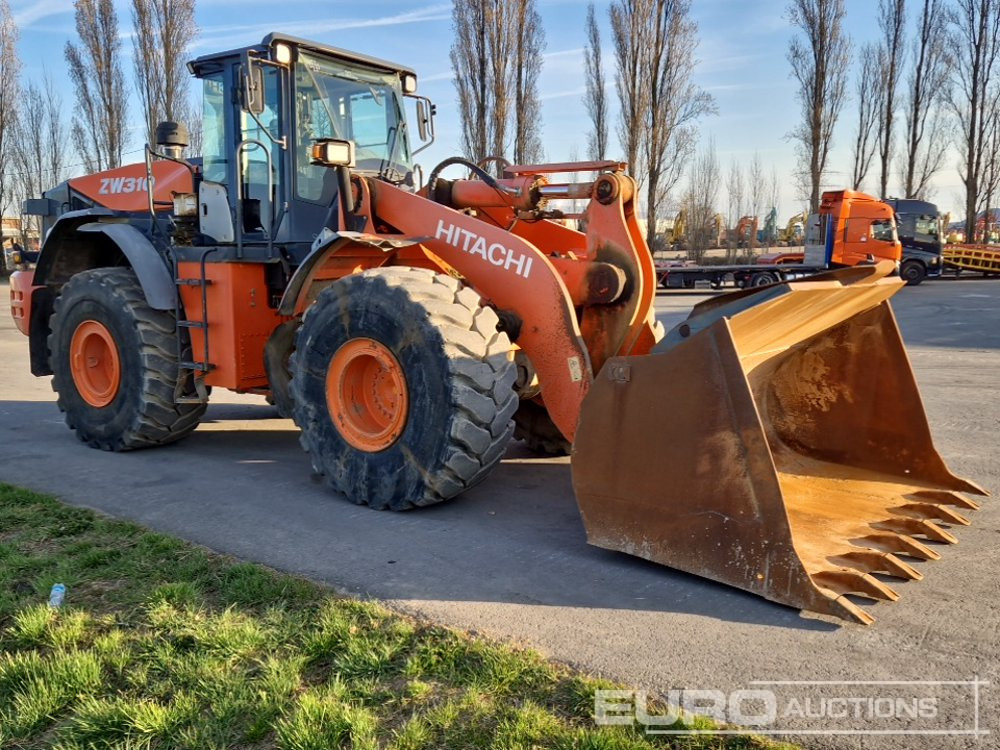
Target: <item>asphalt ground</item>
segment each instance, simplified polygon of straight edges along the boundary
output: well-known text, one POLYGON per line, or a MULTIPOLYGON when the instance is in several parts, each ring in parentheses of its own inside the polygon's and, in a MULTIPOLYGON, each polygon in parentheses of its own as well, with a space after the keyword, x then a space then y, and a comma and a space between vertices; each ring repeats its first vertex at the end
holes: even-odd
MULTIPOLYGON (((806 615, 723 585, 587 545, 571 489, 568 459, 536 459, 513 443, 502 465, 486 482, 455 501, 437 507, 399 514, 370 511, 329 493, 312 475, 293 426, 259 398, 215 390, 205 421, 189 439, 167 448, 123 454, 102 453, 78 443, 58 412, 48 378, 35 379, 28 372, 27 344, 4 311, 0 318, 0 480, 55 494, 68 502, 123 517, 233 555, 326 582, 342 592, 381 599, 392 607, 457 627, 530 645, 556 660, 657 693, 686 688, 668 698, 693 701, 697 688, 710 706, 720 698, 750 717, 768 713, 767 695, 734 693, 741 690, 770 690, 781 715, 766 727, 795 727, 794 738, 810 747, 1000 748, 1000 509, 989 499, 938 562, 916 563, 925 580, 898 584, 899 602, 864 605, 878 620, 870 628, 806 615), (932 727, 937 735, 827 734, 828 730, 925 731, 932 727), (863 683, 854 685, 802 684, 797 681, 863 683)), ((954 471, 1000 491, 1000 279, 935 280, 900 292, 893 300, 939 450, 954 471)), ((709 291, 659 293, 656 314, 669 328, 709 291)), ((650 444, 650 460, 670 446, 650 444)))

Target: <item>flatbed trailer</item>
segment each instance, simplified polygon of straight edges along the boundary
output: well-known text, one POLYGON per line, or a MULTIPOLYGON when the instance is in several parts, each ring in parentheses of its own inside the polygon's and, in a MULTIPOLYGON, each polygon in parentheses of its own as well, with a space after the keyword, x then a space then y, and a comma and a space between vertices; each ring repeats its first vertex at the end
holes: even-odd
POLYGON ((749 264, 696 266, 672 265, 661 261, 654 264, 658 284, 665 289, 694 289, 698 281, 707 281, 712 289, 718 289, 730 283, 739 288, 761 286, 794 279, 828 270, 829 266, 790 263, 770 264, 749 264))
POLYGON ((806 228, 802 255, 795 259, 787 252, 773 263, 700 266, 654 259, 657 283, 667 289, 693 288, 700 281, 707 281, 711 287, 718 289, 730 281, 739 288, 763 286, 794 279, 841 267, 875 263, 886 260, 894 261, 899 266, 903 251, 896 229, 896 214, 890 205, 864 193, 848 190, 824 192, 817 213, 810 215, 806 228), (796 260, 789 263, 777 260, 796 260))
POLYGON ((987 275, 1000 275, 1000 247, 993 247, 978 245, 947 245, 943 251, 943 258, 945 266, 957 276, 964 271, 978 272, 987 275))

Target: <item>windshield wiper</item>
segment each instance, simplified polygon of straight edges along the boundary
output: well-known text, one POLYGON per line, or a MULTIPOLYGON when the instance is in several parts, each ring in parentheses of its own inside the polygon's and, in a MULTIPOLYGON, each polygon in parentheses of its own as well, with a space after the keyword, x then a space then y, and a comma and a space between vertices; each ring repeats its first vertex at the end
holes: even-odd
POLYGON ((396 169, 391 166, 394 161, 398 144, 401 140, 397 137, 401 131, 405 132, 406 126, 405 120, 399 120, 397 124, 391 127, 389 133, 389 142, 386 156, 381 160, 378 172, 380 177, 390 182, 400 182, 399 173, 396 169), (392 171, 392 175, 388 174, 392 171))

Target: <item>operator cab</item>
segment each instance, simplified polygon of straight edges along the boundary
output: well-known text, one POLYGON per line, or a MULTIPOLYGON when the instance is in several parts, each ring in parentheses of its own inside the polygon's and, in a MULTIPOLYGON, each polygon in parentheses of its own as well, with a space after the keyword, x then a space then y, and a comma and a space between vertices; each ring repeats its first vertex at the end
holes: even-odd
POLYGON ((258 45, 201 57, 189 63, 190 70, 203 84, 202 147, 202 180, 199 197, 202 232, 218 245, 234 242, 252 252, 255 246, 279 244, 299 260, 323 228, 338 230, 338 170, 314 162, 314 144, 328 140, 353 142, 354 156, 353 172, 399 185, 414 186, 412 152, 406 124, 404 95, 414 99, 422 140, 427 141, 431 109, 429 101, 416 95, 416 73, 404 66, 273 32, 258 45))

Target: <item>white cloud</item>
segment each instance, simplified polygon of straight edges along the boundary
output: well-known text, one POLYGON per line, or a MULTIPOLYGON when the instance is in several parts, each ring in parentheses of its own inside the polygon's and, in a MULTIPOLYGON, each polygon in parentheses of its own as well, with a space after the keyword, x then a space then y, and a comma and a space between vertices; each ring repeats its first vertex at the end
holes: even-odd
POLYGON ((67 0, 34 0, 26 3, 18 3, 13 9, 13 19, 19 29, 25 29, 41 19, 56 15, 73 13, 73 5, 67 0))
POLYGON ((451 70, 430 75, 422 76, 418 76, 421 83, 435 82, 440 81, 448 81, 453 80, 454 74, 451 70))
POLYGON ((566 56, 579 56, 583 54, 583 48, 581 47, 574 48, 543 53, 542 58, 549 59, 566 56))
MULTIPOLYGON (((319 19, 301 20, 280 25, 282 33, 293 35, 308 35, 311 39, 321 34, 352 29, 379 27, 451 19, 451 5, 440 3, 405 12, 376 18, 324 20, 319 19)), ((231 44, 247 44, 248 37, 259 36, 275 30, 278 24, 270 22, 263 24, 214 26, 201 28, 201 37, 192 47, 199 48, 221 49, 231 44)))
POLYGON ((584 86, 576 89, 545 93, 539 96, 539 101, 546 101, 554 99, 567 97, 580 96, 584 94, 586 90, 584 86))

